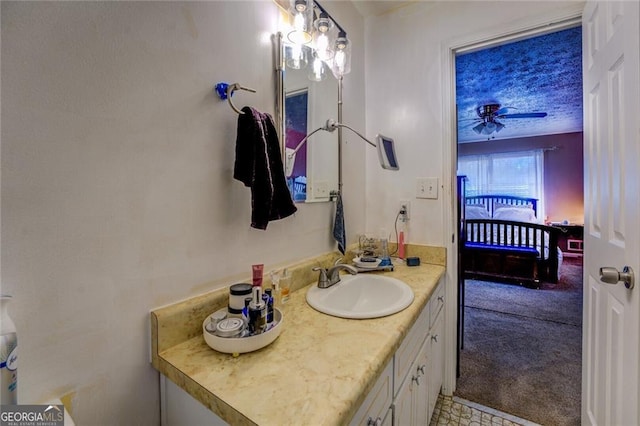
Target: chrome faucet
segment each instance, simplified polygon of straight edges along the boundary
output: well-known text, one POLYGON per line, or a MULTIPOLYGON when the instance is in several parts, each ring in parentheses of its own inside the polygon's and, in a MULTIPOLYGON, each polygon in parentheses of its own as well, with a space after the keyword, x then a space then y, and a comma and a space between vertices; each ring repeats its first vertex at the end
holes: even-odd
MULTIPOLYGON (((317 284, 318 288, 328 288, 340 282, 339 270, 347 270, 350 274, 354 275, 358 273, 357 268, 347 264, 337 263, 329 269, 319 267, 315 267, 311 270, 315 271, 319 271, 318 283, 317 284)), ((339 258, 337 262, 339 262, 339 258)))

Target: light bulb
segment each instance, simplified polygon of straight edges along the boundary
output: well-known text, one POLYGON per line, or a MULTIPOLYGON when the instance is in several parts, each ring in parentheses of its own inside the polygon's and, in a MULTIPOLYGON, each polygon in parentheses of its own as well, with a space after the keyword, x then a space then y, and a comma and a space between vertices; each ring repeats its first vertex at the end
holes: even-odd
POLYGON ((309 76, 308 76, 311 81, 323 81, 326 77, 326 73, 323 61, 316 55, 315 56, 309 71, 309 76))
POLYGON ((327 33, 320 33, 317 38, 316 41, 316 48, 319 54, 327 50, 329 44, 329 40, 326 34, 327 33))
POLYGON ((334 63, 337 71, 341 74, 344 72, 345 56, 345 52, 341 50, 340 50, 335 53, 334 63))
POLYGON ((304 31, 306 30, 305 25, 305 21, 303 13, 297 13, 294 18, 294 29, 297 31, 304 31))

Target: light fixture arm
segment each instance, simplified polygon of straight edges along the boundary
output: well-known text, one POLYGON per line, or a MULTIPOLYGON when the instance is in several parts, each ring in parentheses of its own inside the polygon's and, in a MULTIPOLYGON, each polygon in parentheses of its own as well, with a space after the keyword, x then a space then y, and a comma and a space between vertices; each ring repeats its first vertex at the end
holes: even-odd
MULTIPOLYGON (((341 127, 347 128, 357 135, 366 142, 374 147, 377 147, 376 143, 373 142, 368 139, 359 132, 346 124, 338 123, 330 119, 327 122, 327 126, 332 126, 336 128, 341 127)), ((332 131, 334 130, 329 130, 332 131)))
POLYGON ((318 132, 322 130, 332 133, 339 128, 347 128, 353 132, 366 142, 374 147, 377 147, 376 143, 373 142, 368 139, 359 132, 351 127, 345 124, 339 123, 332 119, 328 119, 325 124, 325 125, 314 130, 304 137, 299 143, 293 151, 289 151, 288 154, 289 157, 293 157, 302 147, 308 140, 311 136, 318 132))

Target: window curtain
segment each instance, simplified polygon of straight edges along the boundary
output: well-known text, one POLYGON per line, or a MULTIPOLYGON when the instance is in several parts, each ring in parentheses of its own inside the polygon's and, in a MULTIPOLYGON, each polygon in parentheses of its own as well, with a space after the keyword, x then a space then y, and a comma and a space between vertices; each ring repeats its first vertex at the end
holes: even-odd
POLYGON ((459 156, 458 161, 458 175, 466 175, 468 179, 466 186, 466 196, 483 195, 509 195, 534 198, 538 199, 538 207, 537 220, 542 223, 545 218, 544 193, 544 150, 539 150, 459 156))

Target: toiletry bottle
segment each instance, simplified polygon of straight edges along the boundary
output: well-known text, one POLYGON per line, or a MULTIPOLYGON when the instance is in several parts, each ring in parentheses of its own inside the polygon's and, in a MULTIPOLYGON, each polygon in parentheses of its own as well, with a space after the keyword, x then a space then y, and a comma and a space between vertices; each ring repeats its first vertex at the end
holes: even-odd
POLYGON ((378 266, 385 266, 392 265, 389 254, 388 249, 388 235, 387 230, 383 228, 380 232, 380 252, 379 257, 381 258, 381 262, 378 266))
POLYGON ((407 258, 406 247, 408 239, 408 235, 409 219, 406 213, 401 214, 399 219, 398 234, 398 242, 397 240, 398 248, 398 257, 403 260, 407 258))
POLYGON ((244 307, 242 311, 243 313, 243 318, 248 325, 249 323, 249 306, 251 302, 254 299, 251 297, 246 297, 244 301, 244 307))
POLYGON ((270 272, 272 286, 273 306, 276 308, 281 308, 281 298, 280 283, 279 285, 280 280, 280 276, 279 271, 275 270, 270 272))
POLYGON ((1 310, 0 315, 0 387, 1 385, 0 393, 1 397, 0 404, 5 405, 17 405, 17 334, 15 326, 8 313, 8 305, 11 299, 10 295, 0 295, 1 310))
POLYGON ((266 305, 262 299, 262 291, 261 287, 257 286, 253 288, 253 298, 249 305, 249 329, 252 334, 259 334, 264 331, 266 324, 266 305))
MULTIPOLYGON (((272 291, 272 289, 266 289, 265 292, 267 308, 267 318, 266 322, 268 327, 273 323, 274 317, 274 301, 272 291)), ((265 299, 264 295, 262 299, 265 299)))
POLYGON ((290 294, 291 281, 292 277, 288 270, 285 268, 280 279, 279 285, 280 287, 280 291, 281 303, 284 304, 289 300, 290 294))
POLYGON ((263 273, 264 265, 262 264, 254 264, 256 265, 252 265, 252 284, 255 288, 255 286, 260 286, 261 288, 263 281, 263 273))

